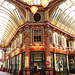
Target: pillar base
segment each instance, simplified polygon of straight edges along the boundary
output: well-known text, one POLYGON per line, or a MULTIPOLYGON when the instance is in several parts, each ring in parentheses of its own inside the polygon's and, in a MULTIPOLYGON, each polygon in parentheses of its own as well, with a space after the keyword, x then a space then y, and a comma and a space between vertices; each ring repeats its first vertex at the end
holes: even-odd
POLYGON ((23 71, 23 75, 30 75, 31 73, 31 69, 29 68, 24 68, 23 71))
POLYGON ((53 75, 53 68, 45 68, 45 75, 53 75))
POLYGON ((68 68, 67 73, 67 75, 70 75, 70 72, 68 68))
POLYGON ((7 73, 9 73, 9 69, 8 68, 7 73))
POLYGON ((1 67, 0 70, 1 72, 1 67))
POLYGON ((21 75, 21 71, 20 69, 18 75, 21 75))
POLYGON ((10 75, 12 73, 10 68, 10 75))
POLYGON ((57 75, 57 71, 55 69, 55 75, 57 75))
POLYGON ((15 70, 13 70, 13 75, 15 75, 15 70))
POLYGON ((3 73, 4 72, 6 71, 4 66, 2 69, 3 73))

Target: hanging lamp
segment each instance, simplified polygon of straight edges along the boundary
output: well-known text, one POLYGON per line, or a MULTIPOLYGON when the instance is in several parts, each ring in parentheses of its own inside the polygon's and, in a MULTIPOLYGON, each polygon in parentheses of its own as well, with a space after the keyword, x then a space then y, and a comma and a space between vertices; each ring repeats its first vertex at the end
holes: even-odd
POLYGON ((38 10, 38 7, 34 6, 33 5, 30 9, 34 15, 38 10))
POLYGON ((44 8, 49 4, 49 0, 41 0, 41 4, 44 8))

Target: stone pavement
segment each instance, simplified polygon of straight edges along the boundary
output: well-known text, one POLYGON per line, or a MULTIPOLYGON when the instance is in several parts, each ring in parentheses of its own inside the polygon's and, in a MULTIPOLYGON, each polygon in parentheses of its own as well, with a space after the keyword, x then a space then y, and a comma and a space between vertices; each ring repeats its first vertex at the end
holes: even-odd
MULTIPOLYGON (((12 74, 8 74, 10 73, 0 71, 0 75, 14 75, 12 74)), ((69 74, 71 75, 75 75, 75 74, 69 74)))
POLYGON ((13 75, 5 72, 0 71, 0 75, 13 75))

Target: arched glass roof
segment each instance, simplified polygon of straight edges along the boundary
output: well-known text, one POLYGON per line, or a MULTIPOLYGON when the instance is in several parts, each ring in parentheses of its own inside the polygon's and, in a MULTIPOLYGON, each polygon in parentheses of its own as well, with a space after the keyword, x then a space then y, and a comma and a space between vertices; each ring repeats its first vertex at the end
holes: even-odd
POLYGON ((55 25, 68 32, 74 35, 75 35, 75 0, 66 0, 65 2, 60 5, 58 5, 60 6, 56 8, 52 14, 51 18, 50 22, 51 20, 51 23, 55 25))
POLYGON ((9 41, 12 36, 15 32, 18 27, 19 26, 23 24, 24 22, 24 17, 20 10, 14 5, 4 0, 0 0, 0 45, 3 44, 5 44, 6 45, 9 41))
MULTIPOLYGON (((34 1, 29 4, 31 5, 41 5, 41 0, 32 0, 34 1)), ((27 1, 25 0, 19 0, 25 2, 27 1)), ((51 1, 53 0, 49 0, 49 2, 51 1)), ((31 0, 27 0, 29 1, 31 0)))

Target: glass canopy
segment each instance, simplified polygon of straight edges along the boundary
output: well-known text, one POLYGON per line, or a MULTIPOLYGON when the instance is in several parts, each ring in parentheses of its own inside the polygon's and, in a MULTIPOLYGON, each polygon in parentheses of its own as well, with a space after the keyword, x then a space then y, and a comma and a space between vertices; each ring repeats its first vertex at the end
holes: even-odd
MULTIPOLYGON (((34 1, 29 4, 31 5, 41 5, 41 0, 32 0, 34 1)), ((26 0, 25 0, 21 0, 19 1, 26 2, 26 0)), ((53 0, 49 0, 49 2, 51 1, 53 0)), ((29 1, 31 0, 27 0, 29 1)))
POLYGON ((51 23, 55 25, 68 32, 74 35, 75 35, 75 0, 66 0, 65 2, 60 5, 60 6, 55 9, 55 10, 52 14, 51 19, 51 23))
POLYGON ((5 44, 6 45, 14 33, 18 27, 20 25, 24 23, 24 19, 23 15, 19 9, 14 5, 4 0, 0 0, 0 45, 5 44))

